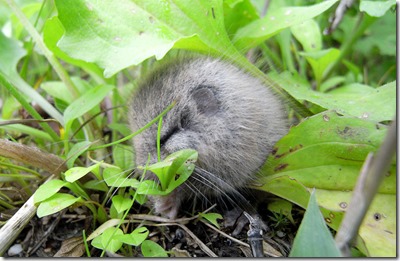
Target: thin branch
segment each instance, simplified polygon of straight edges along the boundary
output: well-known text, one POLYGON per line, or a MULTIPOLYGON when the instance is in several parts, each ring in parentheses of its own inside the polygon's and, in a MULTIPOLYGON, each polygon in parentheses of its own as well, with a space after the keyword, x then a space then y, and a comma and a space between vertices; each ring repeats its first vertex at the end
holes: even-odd
POLYGON ((347 9, 353 4, 354 0, 341 0, 335 11, 334 15, 331 17, 330 18, 331 25, 324 31, 324 34, 331 34, 338 26, 342 20, 347 9))
POLYGON ((32 147, 4 139, 0 139, 0 156, 15 160, 47 171, 48 172, 57 176, 59 176, 61 172, 66 171, 67 167, 64 160, 53 154, 48 153, 42 151, 35 147, 32 147))
POLYGON ((395 154, 397 141, 396 132, 397 126, 396 119, 394 119, 381 146, 374 156, 371 152, 367 157, 356 184, 354 190, 348 209, 337 232, 335 240, 338 247, 341 251, 343 256, 350 256, 350 246, 357 235, 360 226, 371 203, 383 179, 391 164, 395 154))
MULTIPOLYGON (((4 254, 29 222, 34 216, 37 208, 34 203, 34 194, 26 202, 7 222, 0 230, 0 256, 3 256, 4 254)), ((52 175, 46 180, 48 181, 54 179, 56 176, 52 175)))

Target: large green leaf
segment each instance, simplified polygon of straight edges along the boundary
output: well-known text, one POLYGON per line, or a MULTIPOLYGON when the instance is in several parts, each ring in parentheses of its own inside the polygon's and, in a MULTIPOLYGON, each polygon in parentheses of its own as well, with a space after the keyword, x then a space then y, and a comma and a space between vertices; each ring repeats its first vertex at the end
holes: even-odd
POLYGON ((93 72, 100 75, 101 74, 100 70, 96 65, 72 58, 62 51, 57 45, 57 43, 63 35, 65 31, 57 16, 54 16, 46 21, 43 30, 43 40, 47 47, 52 51, 54 55, 67 62, 80 67, 86 70, 86 71, 93 72))
POLYGON ((378 88, 374 88, 364 85, 358 84, 354 84, 347 86, 343 86, 332 92, 324 93, 312 90, 308 83, 304 82, 300 77, 291 75, 289 72, 285 72, 279 75, 272 73, 269 76, 274 80, 281 83, 282 87, 298 100, 306 100, 318 105, 326 109, 335 110, 340 113, 345 115, 349 115, 375 122, 379 122, 383 121, 392 120, 396 112, 396 82, 392 82, 378 88))
MULTIPOLYGON (((277 195, 303 207, 307 207, 310 190, 316 187, 316 196, 325 220, 334 229, 338 229, 341 220, 349 202, 352 190, 358 177, 362 164, 369 152, 377 150, 383 140, 387 130, 385 126, 349 116, 339 116, 336 112, 328 111, 316 115, 305 120, 297 126, 291 128, 288 134, 277 143, 275 149, 268 159, 262 170, 263 176, 258 180, 259 184, 254 187, 277 195)), ((359 233, 360 239, 357 246, 367 254, 374 256, 394 255, 396 238, 394 230, 396 213, 395 205, 396 183, 395 167, 394 165, 383 181, 359 233), (379 213, 381 217, 378 221, 374 220, 374 213, 379 213)))
POLYGON ((71 57, 89 62, 93 62, 105 69, 104 73, 107 78, 129 66, 138 64, 150 57, 154 56, 159 60, 174 46, 178 48, 201 51, 220 50, 217 52, 224 53, 228 49, 233 48, 225 31, 223 17, 222 1, 215 0, 209 1, 195 1, 177 0, 171 1, 139 0, 130 1, 128 0, 88 2, 83 0, 75 1, 72 6, 68 1, 55 0, 60 21, 65 29, 65 34, 57 45, 71 57))
POLYGON ((308 20, 320 14, 329 8, 337 2, 337 0, 329 0, 321 3, 309 6, 293 7, 285 7, 273 10, 267 13, 265 17, 254 21, 246 26, 243 27, 238 30, 233 40, 239 50, 246 50, 259 44, 278 33, 284 29, 299 24, 304 21, 308 20))
POLYGON ((256 9, 253 4, 250 0, 242 0, 233 2, 224 0, 224 20, 227 32, 230 37, 233 37, 237 30, 255 20, 260 19, 256 9))
MULTIPOLYGON (((302 115, 309 115, 301 106, 279 88, 279 84, 271 83, 270 79, 244 57, 231 42, 226 31, 224 23, 223 0, 200 1, 174 0, 169 1, 147 0, 122 0, 87 2, 83 0, 76 0, 72 6, 68 1, 54 0, 59 14, 58 18, 65 30, 64 34, 58 43, 58 47, 71 57, 96 64, 104 69, 104 76, 110 77, 121 70, 130 66, 139 64, 146 59, 154 56, 159 60, 172 48, 202 52, 206 54, 225 58, 258 77, 264 81, 280 95, 282 95, 295 110, 302 115)), ((337 0, 330 0, 329 3, 333 4, 337 0)))

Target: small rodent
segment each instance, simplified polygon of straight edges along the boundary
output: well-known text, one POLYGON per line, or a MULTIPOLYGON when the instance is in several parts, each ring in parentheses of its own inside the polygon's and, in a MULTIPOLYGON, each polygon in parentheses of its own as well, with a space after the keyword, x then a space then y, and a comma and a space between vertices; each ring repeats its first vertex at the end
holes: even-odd
MULTIPOLYGON (((161 158, 181 149, 190 148, 198 150, 198 160, 196 164, 196 170, 187 181, 168 196, 151 197, 156 212, 171 218, 176 218, 183 200, 199 197, 217 196, 245 186, 248 182, 256 177, 258 169, 262 166, 275 144, 288 130, 287 117, 281 102, 261 81, 233 65, 219 59, 203 56, 176 58, 152 71, 148 76, 140 81, 129 106, 129 123, 132 131, 136 131, 153 119, 175 100, 176 104, 163 118, 161 137, 161 158)), ((152 155, 150 163, 157 162, 156 138, 158 124, 154 124, 142 133, 134 137, 133 144, 135 150, 136 164, 144 166, 148 160, 148 154, 152 155)), ((151 174, 147 178, 156 179, 151 174)))

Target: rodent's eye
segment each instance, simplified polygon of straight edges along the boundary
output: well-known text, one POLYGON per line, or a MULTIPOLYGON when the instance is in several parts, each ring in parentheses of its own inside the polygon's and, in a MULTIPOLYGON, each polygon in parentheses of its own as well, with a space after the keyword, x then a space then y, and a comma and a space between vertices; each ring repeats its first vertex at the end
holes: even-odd
POLYGON ((189 123, 189 113, 188 108, 185 108, 180 116, 180 117, 177 122, 175 127, 171 128, 167 131, 165 135, 161 136, 160 141, 160 145, 163 146, 171 137, 172 136, 180 131, 182 131, 188 127, 189 123))
POLYGON ((189 124, 189 113, 186 109, 181 115, 179 125, 179 129, 183 130, 187 128, 189 124))
POLYGON ((179 127, 177 126, 178 127, 174 127, 174 128, 169 130, 166 134, 161 137, 160 138, 160 145, 163 146, 168 140, 172 136, 177 132, 179 131, 179 127))

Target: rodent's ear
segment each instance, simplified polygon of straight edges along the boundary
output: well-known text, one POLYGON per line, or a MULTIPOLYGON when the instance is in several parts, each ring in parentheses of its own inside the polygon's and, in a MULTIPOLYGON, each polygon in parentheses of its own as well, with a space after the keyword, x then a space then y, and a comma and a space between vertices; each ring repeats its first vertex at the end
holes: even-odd
POLYGON ((207 116, 211 116, 217 113, 219 108, 219 102, 215 94, 211 88, 212 87, 206 86, 199 86, 198 88, 193 91, 191 95, 196 104, 198 112, 207 116))

